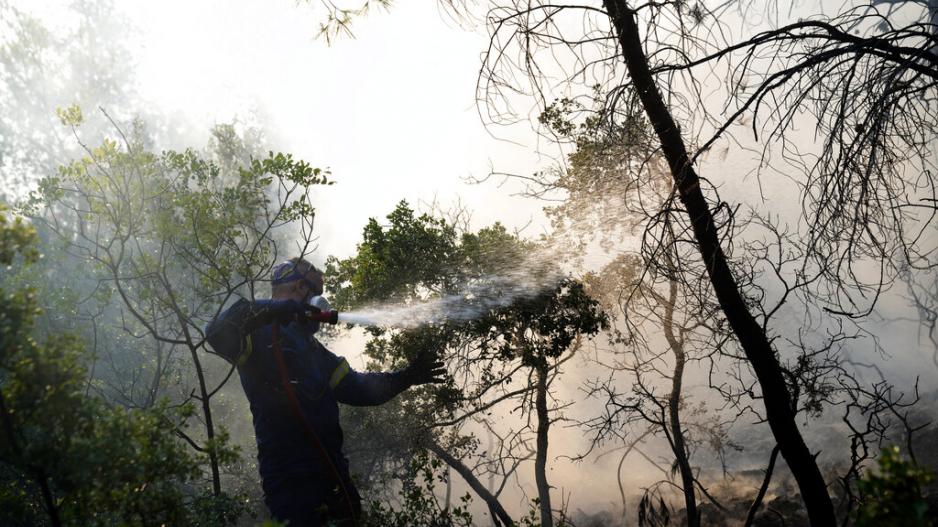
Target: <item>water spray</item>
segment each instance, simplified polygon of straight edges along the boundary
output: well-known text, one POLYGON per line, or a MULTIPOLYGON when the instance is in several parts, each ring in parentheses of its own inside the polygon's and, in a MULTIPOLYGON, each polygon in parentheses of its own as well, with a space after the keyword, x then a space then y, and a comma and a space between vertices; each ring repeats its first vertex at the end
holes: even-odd
MULTIPOLYGON (((326 310, 324 311, 312 312, 308 315, 310 320, 321 323, 326 323, 335 325, 340 323, 364 326, 373 326, 390 325, 408 327, 415 325, 412 321, 402 319, 396 324, 392 322, 385 320, 386 316, 376 316, 353 312, 351 313, 343 313, 333 310, 326 310)), ((432 320, 428 320, 424 322, 432 322, 432 320)))
POLYGON ((366 326, 375 326, 379 325, 376 320, 371 319, 366 316, 355 313, 337 313, 337 321, 342 323, 366 326))
POLYGON ((377 326, 383 323, 376 318, 357 313, 341 313, 332 309, 327 299, 322 296, 313 296, 307 303, 316 310, 308 313, 309 320, 321 323, 326 323, 334 325, 339 323, 350 324, 365 326, 377 326))
POLYGON ((465 322, 476 319, 495 309, 506 307, 518 300, 533 297, 556 286, 564 276, 560 269, 548 269, 532 270, 530 266, 524 266, 509 273, 485 276, 483 280, 463 286, 460 293, 403 305, 397 304, 374 305, 352 312, 339 312, 332 310, 327 300, 320 296, 312 297, 308 303, 318 311, 311 315, 311 320, 323 323, 335 324, 339 323, 363 326, 383 326, 403 328, 414 328, 429 324, 452 322, 465 322))

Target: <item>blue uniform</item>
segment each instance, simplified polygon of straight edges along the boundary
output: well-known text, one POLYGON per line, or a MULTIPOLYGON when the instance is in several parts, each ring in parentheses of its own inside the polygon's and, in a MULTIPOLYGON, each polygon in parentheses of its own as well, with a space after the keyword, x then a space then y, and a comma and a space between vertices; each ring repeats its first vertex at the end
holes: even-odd
POLYGON ((279 328, 280 345, 290 384, 298 400, 303 417, 317 438, 311 438, 307 428, 288 399, 273 348, 273 325, 263 319, 263 312, 278 302, 271 300, 250 303, 242 300, 224 312, 207 327, 207 340, 214 350, 237 365, 242 385, 251 407, 257 443, 259 467, 267 504, 273 516, 281 521, 290 520, 290 525, 319 525, 324 519, 348 515, 349 501, 358 508, 360 499, 349 477, 348 462, 342 451, 343 437, 339 422, 338 402, 359 406, 380 405, 410 386, 400 373, 363 373, 352 370, 345 359, 335 355, 314 338, 315 325, 293 322, 279 328), (331 511, 323 516, 319 512, 323 507, 331 511), (338 484, 338 478, 344 482, 344 491, 338 484), (327 466, 326 455, 335 468, 327 466))

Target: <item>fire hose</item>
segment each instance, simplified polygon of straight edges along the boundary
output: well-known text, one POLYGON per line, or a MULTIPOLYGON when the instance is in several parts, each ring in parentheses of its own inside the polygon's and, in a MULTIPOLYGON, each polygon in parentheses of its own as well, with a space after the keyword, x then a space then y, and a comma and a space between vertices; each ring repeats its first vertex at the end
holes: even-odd
MULTIPOLYGON (((354 504, 345 481, 315 430, 315 428, 303 412, 296 394, 290 381, 289 372, 282 352, 280 338, 280 325, 275 322, 272 326, 272 347, 284 390, 286 394, 292 410, 314 448, 330 471, 342 493, 345 502, 348 508, 349 516, 352 526, 358 526, 357 509, 354 504)), ((334 311, 319 311, 311 313, 308 318, 312 321, 336 324, 338 320, 338 313, 334 311)))

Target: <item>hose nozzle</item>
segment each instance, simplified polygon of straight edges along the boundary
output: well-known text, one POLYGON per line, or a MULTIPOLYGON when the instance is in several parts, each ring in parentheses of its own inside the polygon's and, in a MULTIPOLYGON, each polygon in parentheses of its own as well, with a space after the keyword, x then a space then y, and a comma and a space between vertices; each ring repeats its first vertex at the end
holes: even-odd
POLYGON ((331 306, 327 299, 320 295, 311 297, 308 301, 309 305, 317 309, 318 311, 310 315, 310 320, 322 323, 337 324, 338 322, 338 312, 331 309, 331 306))
POLYGON ((338 311, 332 310, 323 310, 325 311, 314 312, 309 315, 310 320, 322 323, 337 324, 339 315, 338 311))

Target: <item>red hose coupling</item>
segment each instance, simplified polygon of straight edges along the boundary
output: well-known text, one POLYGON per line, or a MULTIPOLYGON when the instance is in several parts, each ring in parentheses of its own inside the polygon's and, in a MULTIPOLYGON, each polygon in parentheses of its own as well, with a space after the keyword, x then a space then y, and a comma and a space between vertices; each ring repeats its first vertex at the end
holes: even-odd
POLYGON ((324 311, 314 312, 310 313, 310 319, 321 323, 338 324, 338 317, 339 313, 333 309, 329 311, 324 311))

